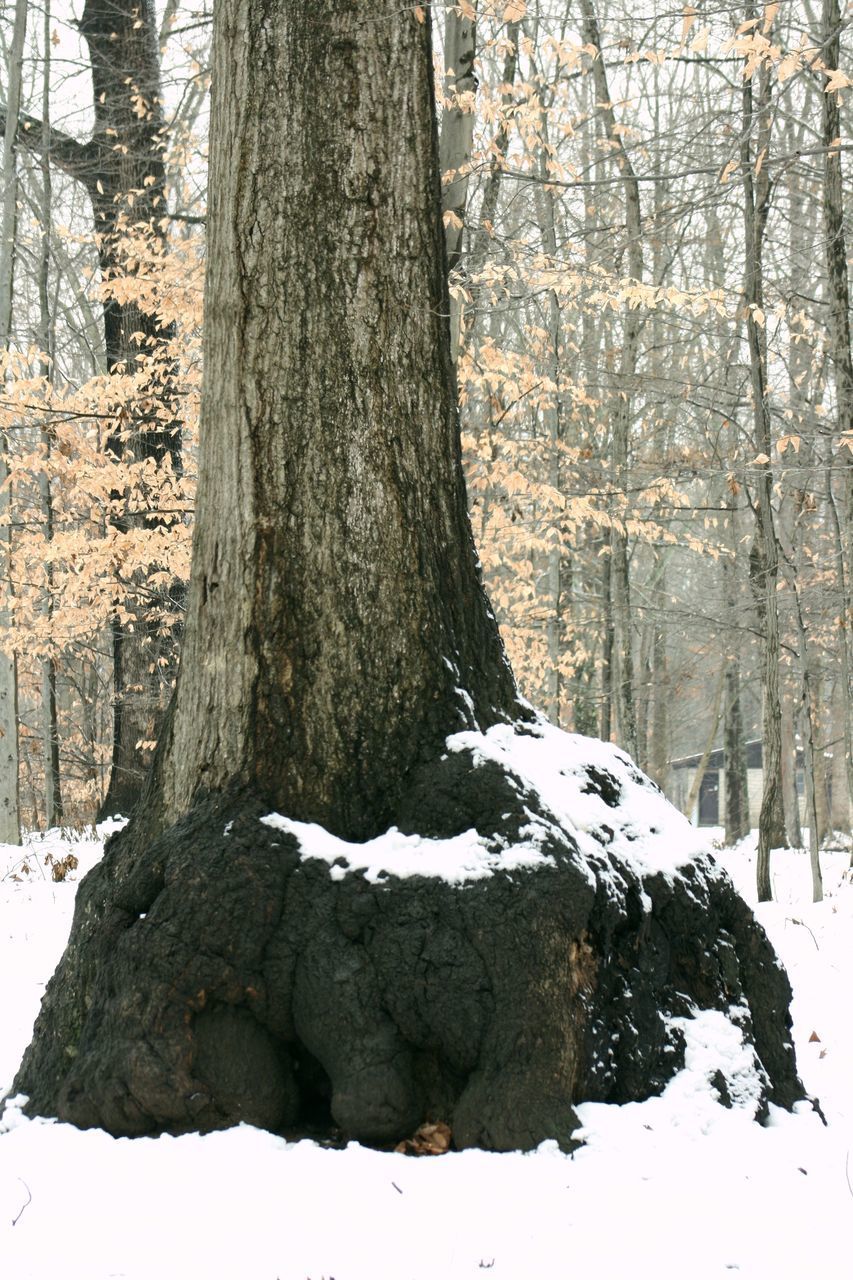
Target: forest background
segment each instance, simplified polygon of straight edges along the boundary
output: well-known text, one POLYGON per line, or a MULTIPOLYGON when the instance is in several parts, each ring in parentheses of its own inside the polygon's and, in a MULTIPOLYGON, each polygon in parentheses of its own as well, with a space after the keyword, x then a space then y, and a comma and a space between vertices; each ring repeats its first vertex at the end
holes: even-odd
MULTIPOLYGON (((698 757, 683 804, 692 814, 712 748, 725 746, 725 827, 730 842, 748 830, 746 741, 763 743, 760 853, 782 843, 849 834, 853 766, 849 629, 853 509, 853 386, 849 318, 849 10, 834 0, 683 6, 612 0, 466 0, 411 7, 418 18, 433 8, 451 310, 472 521, 489 594, 523 693, 561 727, 619 742, 673 796, 678 758, 698 757)), ((4 382, 0 398, 0 841, 14 841, 23 828, 84 823, 134 802, 176 672, 191 537, 201 359, 210 4, 124 0, 14 0, 0 15, 3 144, 0 321, 4 382)), ((311 208, 296 211, 311 255, 311 208)))

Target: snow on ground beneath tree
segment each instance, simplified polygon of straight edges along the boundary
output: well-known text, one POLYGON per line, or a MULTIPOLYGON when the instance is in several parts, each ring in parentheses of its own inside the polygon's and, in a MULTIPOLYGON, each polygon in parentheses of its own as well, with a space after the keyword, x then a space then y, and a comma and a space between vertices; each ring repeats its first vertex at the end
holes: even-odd
MULTIPOLYGON (((210 1135, 116 1140, 102 1132, 26 1118, 15 1107, 7 1110, 0 1135, 0 1272, 5 1280, 179 1280, 461 1280, 485 1275, 512 1280, 580 1274, 599 1280, 719 1280, 735 1275, 756 1280, 784 1280, 808 1274, 834 1280, 849 1276, 849 1234, 853 1211, 853 1018, 853 893, 846 854, 823 854, 826 901, 812 904, 808 857, 802 852, 775 851, 770 866, 777 901, 756 908, 793 980, 796 1045, 804 1084, 820 1100, 828 1125, 805 1103, 792 1115, 773 1109, 767 1128, 751 1121, 749 1106, 722 1107, 708 1076, 721 1054, 750 1073, 731 1020, 708 1013, 686 1021, 687 1065, 660 1097, 624 1106, 585 1103, 579 1110, 586 1145, 570 1158, 549 1142, 530 1154, 465 1153, 418 1159, 358 1147, 332 1151, 306 1141, 294 1144, 245 1126, 210 1135)), ((8 1089, 27 1041, 40 997, 69 933, 76 881, 100 855, 100 841, 50 833, 20 849, 0 845, 0 1091, 8 1089), (63 882, 53 882, 47 856, 58 862, 70 852, 80 861, 63 882)), ((753 900, 755 838, 718 855, 748 899, 753 900)))
MULTIPOLYGON (((596 861, 600 876, 609 874, 601 854, 605 850, 640 875, 656 873, 676 875, 679 868, 707 851, 708 841, 666 799, 657 786, 641 773, 626 754, 610 744, 557 729, 542 719, 521 725, 499 724, 485 732, 463 731, 446 740, 449 752, 470 751, 476 764, 491 760, 539 798, 542 812, 550 812, 563 830, 575 839, 582 854, 596 861)), ((396 827, 373 839, 355 844, 338 838, 319 825, 295 821, 274 812, 260 819, 264 824, 297 837, 303 859, 321 859, 330 865, 332 879, 342 879, 348 872, 360 872, 373 884, 392 876, 403 878, 415 875, 438 877, 453 885, 554 862, 541 848, 549 835, 546 819, 532 811, 521 842, 495 848, 495 842, 472 829, 446 840, 401 833, 396 827)))

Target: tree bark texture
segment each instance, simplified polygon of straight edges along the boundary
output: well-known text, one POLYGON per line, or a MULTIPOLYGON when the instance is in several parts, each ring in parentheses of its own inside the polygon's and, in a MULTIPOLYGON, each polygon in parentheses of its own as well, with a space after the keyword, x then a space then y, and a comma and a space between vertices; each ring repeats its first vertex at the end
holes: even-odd
POLYGON ((448 732, 518 714, 514 685, 476 567, 462 475, 454 377, 450 360, 446 274, 428 25, 391 16, 380 41, 364 4, 242 3, 221 6, 226 31, 215 51, 203 432, 187 633, 168 765, 163 770, 164 816, 171 820, 187 810, 198 788, 250 779, 284 812, 356 839, 382 831, 413 767, 439 749, 448 732), (297 208, 322 208, 307 257, 297 208), (312 86, 335 85, 336 111, 312 86), (279 111, 270 108, 270 85, 280 85, 279 111))
POLYGON ((672 876, 641 871, 609 846, 637 838, 629 789, 654 790, 622 752, 611 751, 612 769, 583 765, 582 794, 596 797, 608 820, 581 845, 513 766, 446 744, 449 733, 474 725, 527 739, 553 732, 521 705, 479 580, 465 502, 446 303, 447 289, 428 20, 378 0, 222 0, 216 11, 205 371, 199 489, 187 631, 176 697, 141 806, 80 888, 72 933, 15 1084, 33 1111, 126 1134, 218 1128, 243 1120, 281 1131, 396 1143, 427 1118, 450 1120, 457 1147, 529 1148, 550 1137, 570 1148, 577 1100, 642 1098, 661 1088, 684 1061, 684 1040, 675 1021, 705 1007, 727 1013, 754 1051, 757 1112, 801 1097, 790 1040, 789 985, 760 929, 728 880, 703 855, 672 876), (341 858, 331 865, 307 853, 287 825, 295 819, 358 842, 388 829, 439 841, 476 831, 499 860, 495 873, 459 886, 436 876, 363 875, 341 858), (547 860, 534 870, 509 871, 503 858, 535 831, 547 860), (312 251, 306 256, 303 208, 312 210, 312 251))
MULTIPOLYGON (((386 878, 379 883, 300 856, 295 837, 259 822, 268 807, 256 798, 225 792, 202 804, 139 854, 124 832, 81 886, 69 950, 49 989, 14 1091, 29 1095, 28 1111, 128 1135, 214 1129, 245 1121, 287 1134, 394 1144, 429 1119, 450 1123, 456 1148, 530 1149, 548 1137, 571 1150, 578 1101, 627 1102, 656 1094, 684 1063, 684 1041, 674 1021, 709 1007, 734 1017, 756 1056, 758 1117, 769 1101, 788 1107, 802 1096, 791 1045, 788 980, 748 908, 708 858, 690 863, 678 877, 639 876, 606 849, 624 821, 620 814, 627 759, 613 772, 590 766, 587 784, 613 813, 600 835, 600 857, 588 860, 519 779, 462 751, 422 767, 394 817, 400 830, 440 839, 471 829, 512 845, 538 816, 549 822, 551 867, 454 886, 434 877, 386 878)), ((724 1102, 739 1088, 723 1062, 713 1081, 724 1102)))

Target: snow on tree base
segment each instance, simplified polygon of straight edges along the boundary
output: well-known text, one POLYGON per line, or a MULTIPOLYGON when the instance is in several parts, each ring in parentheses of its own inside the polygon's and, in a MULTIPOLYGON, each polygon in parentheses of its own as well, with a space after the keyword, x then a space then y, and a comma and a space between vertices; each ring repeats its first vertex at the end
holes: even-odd
POLYGON ((281 1132, 395 1144, 427 1121, 448 1123, 456 1148, 531 1149, 547 1138, 571 1149, 579 1101, 637 1101, 662 1091, 690 1059, 724 1101, 764 1118, 769 1100, 787 1108, 803 1096, 791 1045, 788 982, 759 924, 687 824, 624 754, 606 744, 562 733, 542 723, 454 735, 444 756, 420 768, 389 832, 359 846, 270 812, 261 798, 236 792, 209 797, 140 853, 131 828, 111 840, 104 859, 82 883, 69 946, 49 988, 14 1089, 29 1096, 28 1111, 129 1135, 218 1129, 243 1121, 281 1132))

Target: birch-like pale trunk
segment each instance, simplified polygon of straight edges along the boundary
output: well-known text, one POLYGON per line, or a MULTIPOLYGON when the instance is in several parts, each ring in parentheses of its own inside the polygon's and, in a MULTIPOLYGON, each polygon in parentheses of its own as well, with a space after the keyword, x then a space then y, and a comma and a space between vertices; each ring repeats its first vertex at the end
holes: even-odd
MULTIPOLYGON (((0 215, 0 349, 4 354, 8 349, 11 329, 17 189, 15 143, 21 103, 23 58, 29 0, 16 0, 13 32, 7 77, 7 101, 2 162, 2 209, 0 215)), ((20 844, 18 727, 17 722, 17 670, 11 609, 7 606, 0 613, 0 842, 20 844)), ((0 568, 6 588, 10 589, 11 556, 10 493, 8 483, 7 442, 5 435, 0 443, 0 568)))

